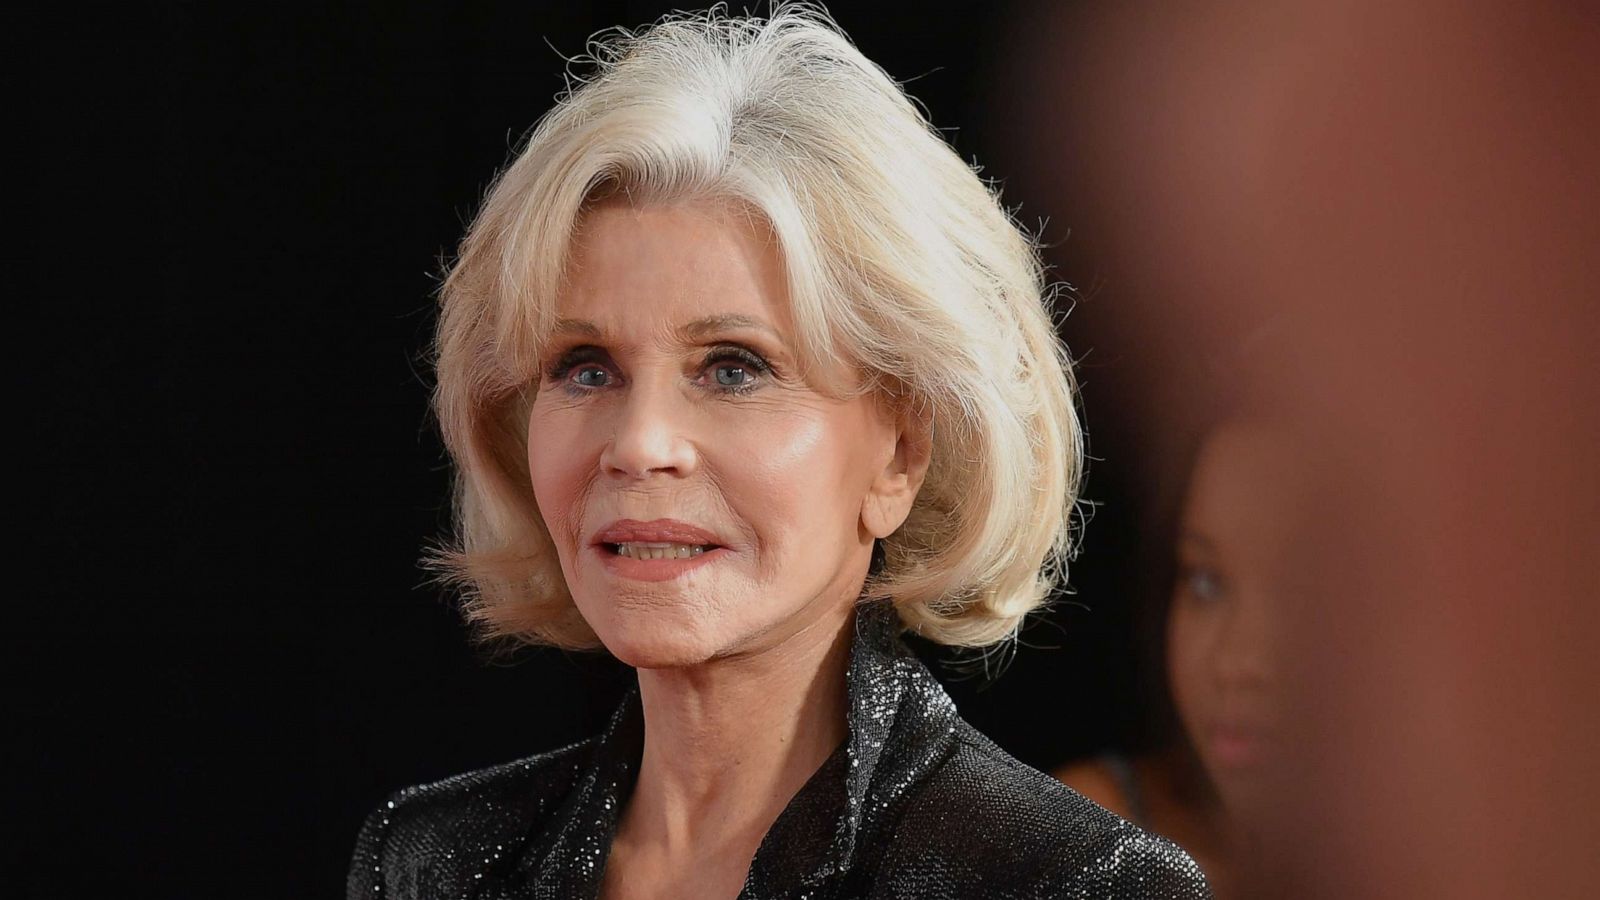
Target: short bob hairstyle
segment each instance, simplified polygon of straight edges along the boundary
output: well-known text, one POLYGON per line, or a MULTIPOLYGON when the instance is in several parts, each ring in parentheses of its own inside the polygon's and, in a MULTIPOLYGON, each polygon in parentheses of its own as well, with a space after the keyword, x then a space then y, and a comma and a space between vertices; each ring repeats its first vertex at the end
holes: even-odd
POLYGON ((877 546, 862 598, 889 600, 907 628, 940 643, 978 648, 1007 639, 1064 578, 1083 452, 1069 362, 1047 307, 1047 286, 1034 244, 886 73, 862 55, 819 8, 783 4, 765 19, 723 13, 674 14, 639 32, 611 31, 591 42, 591 68, 543 119, 488 193, 441 287, 435 406, 446 444, 457 466, 456 537, 433 560, 463 592, 466 615, 486 641, 597 648, 567 589, 554 546, 537 510, 527 467, 526 429, 543 344, 552 330, 569 244, 588 205, 619 194, 636 204, 692 197, 740 204, 770 224, 785 268, 802 367, 809 373, 826 372, 828 359, 853 362, 860 384, 925 425, 932 444, 929 470, 906 523, 877 546))

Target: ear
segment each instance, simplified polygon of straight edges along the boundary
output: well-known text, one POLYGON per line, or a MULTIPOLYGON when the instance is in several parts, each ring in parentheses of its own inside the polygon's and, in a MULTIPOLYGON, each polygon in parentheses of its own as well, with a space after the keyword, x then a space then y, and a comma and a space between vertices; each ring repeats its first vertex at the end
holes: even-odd
POLYGON ((899 528, 908 516, 928 470, 932 445, 932 423, 906 409, 895 415, 895 443, 889 460, 874 478, 863 501, 861 520, 863 528, 876 538, 886 538, 899 528))

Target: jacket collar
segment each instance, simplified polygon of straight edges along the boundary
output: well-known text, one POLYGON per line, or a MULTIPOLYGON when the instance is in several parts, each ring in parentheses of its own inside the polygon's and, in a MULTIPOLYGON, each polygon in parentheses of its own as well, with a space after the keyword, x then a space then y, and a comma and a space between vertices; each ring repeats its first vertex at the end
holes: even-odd
POLYGON ((927 775, 931 761, 947 754, 958 717, 953 703, 920 660, 899 640, 899 619, 890 605, 880 602, 860 606, 847 674, 847 739, 794 798, 768 832, 753 861, 743 896, 790 896, 805 888, 813 888, 848 872, 873 844, 879 813, 927 775))
MULTIPOLYGON (((928 671, 898 637, 898 617, 886 603, 867 603, 858 608, 847 674, 847 738, 786 807, 763 840, 752 863, 745 894, 783 894, 789 889, 816 886, 848 870, 859 852, 862 832, 873 824, 873 814, 919 781, 934 759, 945 754, 958 717, 952 703, 928 671)), ((489 888, 482 896, 561 898, 595 896, 621 810, 633 788, 643 750, 643 717, 637 686, 628 693, 598 741, 588 766, 550 821, 553 827, 530 842, 515 866, 521 890, 489 888)))

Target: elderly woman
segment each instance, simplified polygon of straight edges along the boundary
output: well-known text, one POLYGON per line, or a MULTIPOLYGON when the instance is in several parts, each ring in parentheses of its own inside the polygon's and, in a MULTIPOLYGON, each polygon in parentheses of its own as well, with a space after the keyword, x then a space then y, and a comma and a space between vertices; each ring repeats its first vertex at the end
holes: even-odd
POLYGON ((552 110, 487 197, 441 292, 437 410, 459 473, 460 545, 444 559, 468 590, 467 612, 488 639, 605 650, 637 670, 638 686, 595 740, 398 793, 378 808, 360 832, 348 897, 1203 897, 1207 888, 1189 857, 1013 759, 962 721, 938 683, 897 638, 903 628, 946 644, 979 648, 1009 639, 1060 578, 1082 453, 1067 364, 1041 297, 1044 282, 1032 245, 896 86, 818 14, 786 7, 767 19, 683 15, 599 46, 598 72, 552 110))

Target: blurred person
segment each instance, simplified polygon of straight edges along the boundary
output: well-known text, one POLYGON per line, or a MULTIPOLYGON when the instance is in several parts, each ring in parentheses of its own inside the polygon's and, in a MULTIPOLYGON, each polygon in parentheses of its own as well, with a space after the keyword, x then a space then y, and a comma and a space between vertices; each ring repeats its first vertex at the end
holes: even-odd
POLYGON ((1298 587, 1279 597, 1275 644, 1284 748, 1268 799, 1245 813, 1261 844, 1237 859, 1241 889, 1253 897, 1588 897, 1600 894, 1600 717, 1594 704, 1600 613, 1600 391, 1594 347, 1600 346, 1600 122, 1600 33, 1591 4, 1481 2, 1357 3, 1218 4, 1185 8, 1142 3, 1068 12, 1039 63, 1054 132, 1039 163, 1062 180, 1058 206, 1098 211, 1119 306, 1116 336, 1160 358, 1227 341, 1249 320, 1276 314, 1294 361, 1273 383, 1305 454, 1305 504, 1285 525, 1279 554, 1298 587))
POLYGON ((979 648, 1008 640, 1062 577, 1081 456, 1070 371, 1045 306, 1043 275, 1032 244, 893 82, 817 12, 785 6, 766 19, 688 13, 596 44, 597 68, 547 116, 489 193, 444 284, 438 336, 438 415, 459 476, 460 543, 441 560, 468 590, 467 612, 487 640, 605 650, 636 670, 638 682, 599 738, 393 794, 364 823, 349 870, 349 898, 490 897, 1208 897, 1204 880, 1189 856, 1007 755, 960 719, 949 697, 899 638, 906 628, 941 643, 979 648))
POLYGON ((1296 575, 1284 567, 1293 557, 1294 526, 1308 497, 1307 453, 1297 436, 1260 395, 1259 384, 1283 362, 1261 344, 1275 336, 1270 328, 1259 328, 1235 353, 1224 355, 1200 377, 1173 386, 1188 393, 1189 424, 1169 423, 1157 449, 1136 455, 1148 481, 1163 484, 1142 513, 1143 558, 1121 560, 1146 576, 1132 579, 1141 632, 1144 735, 1125 748, 1059 767, 1057 777, 1113 811, 1177 842, 1194 856, 1218 897, 1239 897, 1237 857, 1254 843, 1242 826, 1271 798, 1274 766, 1283 755, 1283 700, 1276 628, 1284 596, 1296 590, 1296 575))
POLYGON ((1196 461, 1177 532, 1170 597, 1165 605, 1165 666, 1176 723, 1166 742, 1136 754, 1113 752, 1062 767, 1056 776, 1092 799, 1145 828, 1174 840, 1194 857, 1219 898, 1238 896, 1233 860, 1245 838, 1239 833, 1240 811, 1260 802, 1268 782, 1261 776, 1266 754, 1277 752, 1281 714, 1277 702, 1271 630, 1273 577, 1282 550, 1282 508, 1293 501, 1284 481, 1270 477, 1286 467, 1282 444, 1267 426, 1241 423, 1221 427, 1205 439, 1196 461))

